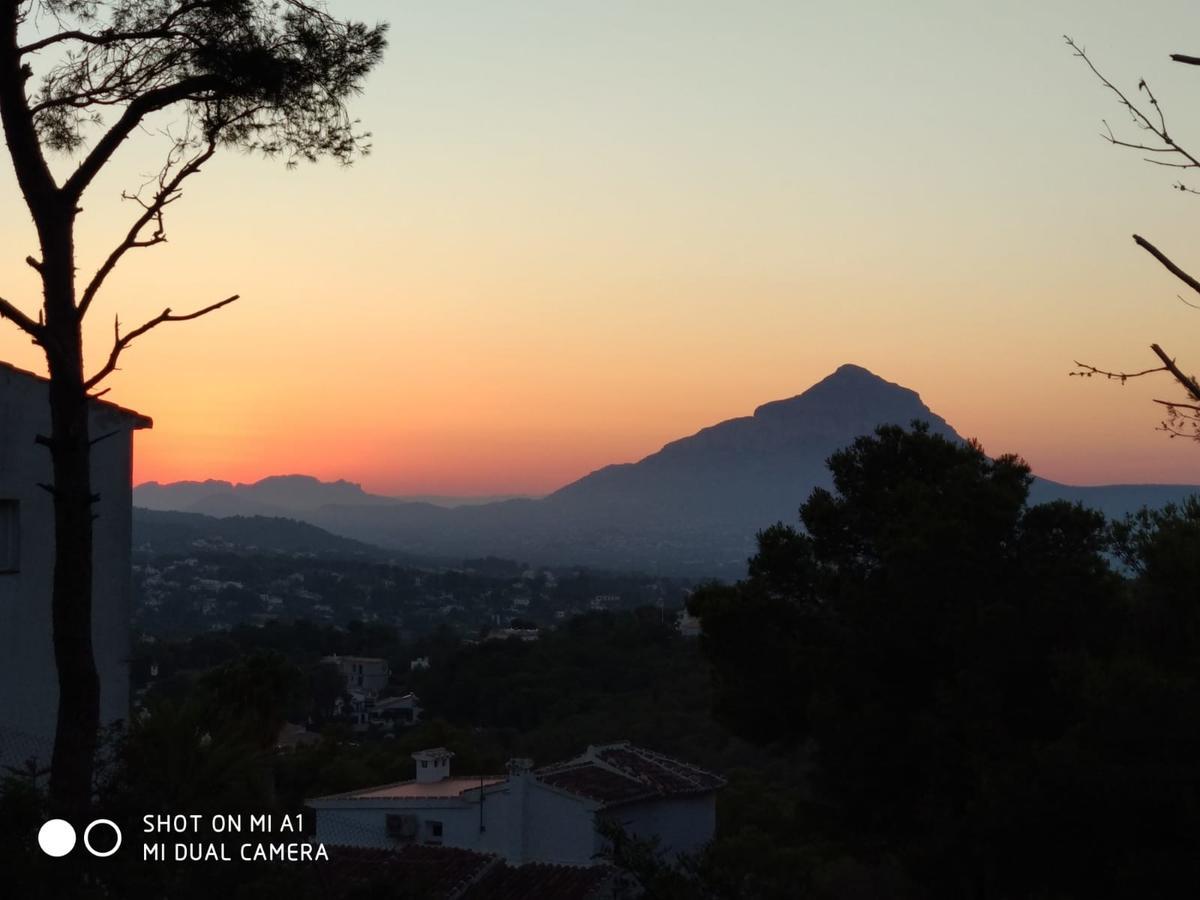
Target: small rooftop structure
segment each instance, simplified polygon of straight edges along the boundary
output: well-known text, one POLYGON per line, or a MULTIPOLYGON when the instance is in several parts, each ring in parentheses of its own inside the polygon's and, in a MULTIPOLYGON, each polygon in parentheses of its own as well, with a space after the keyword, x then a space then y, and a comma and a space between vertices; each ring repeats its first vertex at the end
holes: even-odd
POLYGON ((416 781, 422 785, 426 785, 450 778, 450 761, 455 754, 443 747, 430 749, 414 752, 411 757, 416 761, 416 781))

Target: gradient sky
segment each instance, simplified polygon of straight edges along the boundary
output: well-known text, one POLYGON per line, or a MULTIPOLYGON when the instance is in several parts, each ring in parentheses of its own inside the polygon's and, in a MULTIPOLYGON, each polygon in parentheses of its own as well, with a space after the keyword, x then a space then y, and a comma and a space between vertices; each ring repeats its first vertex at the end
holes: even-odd
MULTIPOLYGON (((1123 126, 1123 114, 1061 41, 1069 32, 1111 77, 1130 89, 1145 75, 1164 105, 1174 132, 1200 146, 1200 72, 1168 62, 1169 51, 1200 53, 1200 10, 1188 2, 877 0, 858 2, 548 2, 332 0, 338 14, 392 22, 390 54, 354 110, 374 133, 375 153, 347 170, 330 163, 287 171, 279 163, 230 153, 209 164, 170 213, 168 245, 129 256, 93 310, 90 360, 107 354, 114 312, 133 325, 169 305, 179 311, 240 292, 244 300, 204 321, 165 327, 133 345, 109 397, 154 417, 155 429, 138 437, 136 479, 255 478, 286 471, 353 479, 378 492, 467 494, 548 491, 603 464, 639 458, 667 441, 804 389, 846 361, 913 388, 961 433, 978 437, 990 452, 1019 451, 1045 476, 1077 483, 1124 481, 1200 482, 1200 446, 1159 434, 1153 396, 1173 396, 1166 380, 1120 386, 1066 377, 1076 357, 1116 368, 1148 368, 1153 340, 1200 368, 1200 314, 1177 301, 1178 284, 1129 240, 1136 230, 1196 271, 1200 252, 1191 245, 1200 199, 1171 191, 1173 175, 1099 139, 1100 119, 1123 126)), ((148 135, 127 146, 85 200, 80 236, 81 270, 91 271, 133 214, 118 196, 156 168, 161 144, 148 135)), ((38 287, 21 260, 37 246, 7 166, 0 174, 0 293, 34 310, 38 287)), ((37 352, 8 322, 0 325, 0 358, 42 371, 37 352)))

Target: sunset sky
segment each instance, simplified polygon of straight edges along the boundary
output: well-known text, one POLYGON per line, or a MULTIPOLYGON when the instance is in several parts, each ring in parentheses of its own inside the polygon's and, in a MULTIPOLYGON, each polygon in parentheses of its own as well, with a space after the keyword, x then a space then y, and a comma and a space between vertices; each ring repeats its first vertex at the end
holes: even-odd
MULTIPOLYGON (((1200 53, 1200 9, 1186 2, 878 0, 833 4, 800 0, 547 2, 331 0, 338 15, 392 22, 390 52, 354 109, 374 135, 374 153, 348 169, 329 163, 286 171, 281 163, 231 153, 209 164, 170 211, 168 244, 129 257, 93 310, 90 360, 107 354, 114 313, 133 326, 169 305, 180 312, 240 292, 242 301, 201 322, 167 326, 133 345, 108 396, 155 418, 155 430, 137 437, 137 481, 218 478, 244 481, 291 471, 354 480, 379 493, 544 493, 607 463, 637 459, 672 439, 802 390, 848 361, 916 390, 934 410, 991 452, 1019 451, 1044 476, 1075 483, 1125 481, 1200 482, 1200 446, 1155 432, 1160 416, 1150 397, 1175 395, 1165 379, 1120 386, 1066 377, 1076 357, 1114 368, 1149 368, 1153 341, 1200 369, 1200 313, 1175 299, 1181 287, 1129 239, 1137 231, 1197 271, 1200 198, 1171 191, 1174 175, 1100 140, 1101 118, 1132 134, 1132 125, 1061 39, 1071 33, 1113 79, 1132 91, 1143 75, 1156 91, 1176 135, 1200 146, 1200 70, 1170 63, 1169 52, 1200 53)), ((85 200, 80 233, 80 269, 87 274, 125 230, 133 212, 118 196, 157 168, 162 141, 144 134, 126 146, 85 200)), ((37 246, 6 161, 0 177, 0 294, 34 311, 38 284, 21 260, 37 246)), ((39 354, 10 323, 0 323, 0 358, 42 372, 39 354)))

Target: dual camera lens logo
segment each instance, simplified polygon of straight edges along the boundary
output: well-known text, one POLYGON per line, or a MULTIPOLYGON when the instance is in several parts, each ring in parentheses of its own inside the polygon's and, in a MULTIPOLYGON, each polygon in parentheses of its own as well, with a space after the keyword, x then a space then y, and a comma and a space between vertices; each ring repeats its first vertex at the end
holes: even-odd
MULTIPOLYGON (((116 853, 122 843, 122 832, 113 820, 101 818, 93 821, 85 827, 83 834, 83 845, 93 856, 102 858, 111 856, 116 853), (95 849, 91 842, 92 831, 99 826, 106 826, 112 830, 115 840, 111 848, 104 850, 95 849)), ((68 822, 62 819, 53 819, 44 823, 39 830, 38 843, 43 852, 52 857, 64 857, 75 847, 77 839, 75 828, 68 822)))

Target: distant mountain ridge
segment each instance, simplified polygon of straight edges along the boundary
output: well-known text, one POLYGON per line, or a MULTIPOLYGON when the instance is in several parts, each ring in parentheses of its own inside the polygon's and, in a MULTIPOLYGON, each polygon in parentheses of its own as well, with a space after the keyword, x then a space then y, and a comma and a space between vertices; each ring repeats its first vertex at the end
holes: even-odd
POLYGON ((368 506, 415 502, 448 507, 494 502, 511 498, 507 496, 465 498, 435 495, 412 497, 394 497, 368 493, 359 484, 344 480, 324 482, 308 474, 269 476, 253 483, 234 483, 222 480, 184 481, 165 484, 153 481, 137 485, 134 490, 135 503, 141 508, 162 511, 185 511, 221 517, 234 515, 280 517, 329 505, 368 506))
MULTIPOLYGON (((885 380, 857 365, 844 365, 800 395, 759 405, 752 415, 727 420, 670 443, 639 461, 606 466, 540 499, 513 499, 453 507, 369 494, 348 481, 325 483, 306 476, 280 476, 251 485, 205 482, 139 486, 134 493, 135 505, 218 514, 286 515, 357 540, 420 555, 446 557, 495 555, 550 564, 577 564, 705 576, 739 577, 754 549, 754 534, 776 521, 795 522, 798 508, 815 487, 830 484, 825 462, 832 453, 882 424, 928 423, 932 431, 958 441, 962 439, 946 421, 927 407, 915 391, 885 380)), ((1033 502, 1057 499, 1079 501, 1113 515, 1178 500, 1197 489, 1190 486, 1154 485, 1075 487, 1038 479, 1033 488, 1033 502)))

